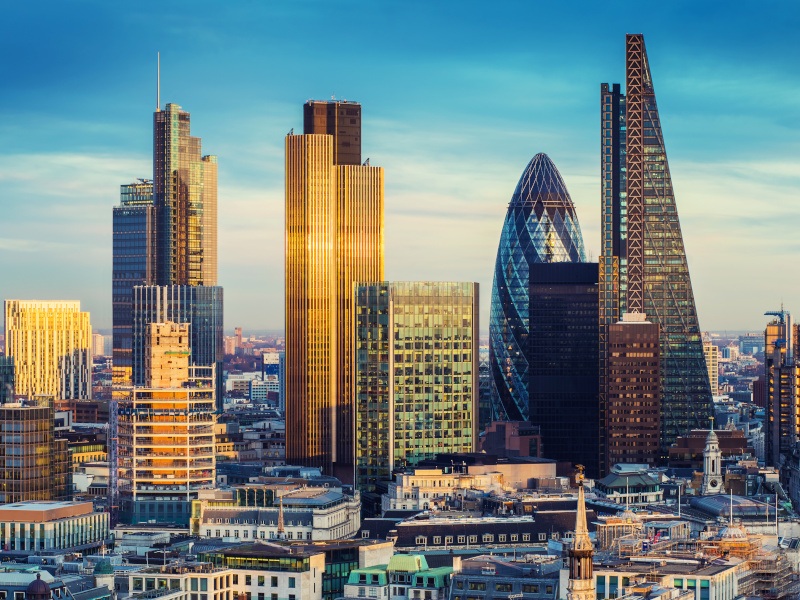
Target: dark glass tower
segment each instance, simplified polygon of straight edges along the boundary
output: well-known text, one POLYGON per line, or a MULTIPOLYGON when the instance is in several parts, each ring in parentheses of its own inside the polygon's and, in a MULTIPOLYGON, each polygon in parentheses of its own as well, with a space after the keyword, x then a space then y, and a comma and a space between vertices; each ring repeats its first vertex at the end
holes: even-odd
POLYGON ((113 349, 113 381, 116 386, 131 385, 132 355, 132 343, 131 339, 133 316, 133 287, 139 285, 149 285, 153 283, 155 272, 155 252, 154 235, 155 219, 153 201, 153 186, 151 181, 141 180, 121 186, 120 205, 113 209, 112 315, 113 323, 112 345, 113 349))
MULTIPOLYGON (((602 255, 600 259, 600 333, 601 357, 607 356, 607 328, 625 313, 644 313, 647 319, 660 326, 661 365, 662 371, 660 447, 663 457, 678 436, 704 426, 711 412, 711 393, 686 257, 649 65, 642 34, 626 36, 626 95, 622 95, 619 84, 601 86, 602 255)), ((605 419, 606 400, 604 392, 601 396, 601 429, 605 419)), ((605 375, 607 368, 604 358, 600 373, 605 375)))
POLYGON ((496 262, 490 312, 490 362, 492 385, 493 420, 529 421, 529 354, 531 265, 553 263, 581 263, 585 261, 583 241, 574 207, 560 174, 548 156, 540 153, 533 157, 523 173, 512 196, 502 230, 496 262))

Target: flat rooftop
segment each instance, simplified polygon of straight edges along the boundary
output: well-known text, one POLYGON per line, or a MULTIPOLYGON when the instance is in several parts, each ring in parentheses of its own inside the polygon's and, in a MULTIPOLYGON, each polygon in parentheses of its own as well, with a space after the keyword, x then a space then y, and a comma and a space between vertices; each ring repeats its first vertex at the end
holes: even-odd
POLYGON ((28 502, 19 502, 0 506, 0 522, 44 522, 85 515, 93 513, 93 502, 45 501, 30 501, 28 502))

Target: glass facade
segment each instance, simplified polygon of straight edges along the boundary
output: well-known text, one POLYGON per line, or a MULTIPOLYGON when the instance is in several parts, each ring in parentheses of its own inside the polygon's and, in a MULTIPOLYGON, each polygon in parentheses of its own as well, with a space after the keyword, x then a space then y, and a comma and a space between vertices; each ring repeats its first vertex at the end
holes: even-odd
POLYGON ((598 263, 563 263, 538 263, 530 265, 529 314, 530 327, 527 348, 529 395, 529 421, 540 427, 544 457, 585 465, 587 476, 596 477, 598 469, 598 328, 598 263))
POLYGON ((356 285, 355 331, 356 465, 355 472, 356 486, 364 495, 377 493, 381 482, 390 479, 393 468, 412 465, 441 453, 471 452, 475 449, 478 390, 478 283, 444 282, 382 282, 356 285))
POLYGON ((585 262, 585 253, 580 228, 573 204, 560 173, 547 155, 540 153, 533 157, 523 173, 511 199, 501 234, 495 269, 490 312, 490 363, 492 382, 493 420, 529 421, 529 360, 528 355, 530 323, 529 313, 530 265, 540 263, 585 262))
POLYGON ((157 110, 154 114, 153 192, 157 223, 155 240, 156 246, 156 283, 162 285, 216 286, 217 276, 217 158, 213 156, 201 156, 201 139, 190 135, 190 114, 176 104, 167 104, 164 111, 157 110))
POLYGON ((626 95, 621 95, 618 85, 601 87, 601 142, 603 255, 601 259, 601 346, 606 338, 608 326, 623 312, 644 313, 648 319, 660 326, 662 389, 660 446, 663 457, 678 436, 687 434, 690 430, 704 427, 711 412, 711 393, 691 283, 654 90, 642 34, 631 34, 626 37, 626 95))
POLYGON ((132 338, 133 368, 132 379, 135 386, 146 386, 146 346, 150 323, 186 323, 190 324, 190 366, 216 366, 216 396, 217 410, 222 413, 224 396, 224 387, 222 379, 223 363, 223 291, 220 286, 134 286, 132 338))
POLYGON ((327 103, 313 102, 306 110, 323 111, 321 123, 306 124, 314 133, 286 136, 286 360, 285 397, 287 426, 286 455, 288 463, 317 467, 347 483, 353 482, 354 430, 352 332, 354 283, 360 281, 381 281, 384 276, 384 173, 382 168, 359 164, 342 164, 348 147, 354 151, 355 135, 360 135, 360 114, 349 116, 346 111, 356 110, 356 103, 333 103, 338 119, 348 119, 348 130, 331 135, 317 133, 321 129, 326 131, 327 103))
POLYGON ((14 364, 13 357, 0 356, 0 404, 13 401, 14 397, 14 364))
POLYGON ((121 205, 113 209, 112 317, 113 321, 113 383, 118 386, 131 385, 132 367, 132 323, 133 287, 139 285, 149 285, 153 283, 155 268, 153 186, 151 181, 141 180, 134 183, 121 185, 121 205))

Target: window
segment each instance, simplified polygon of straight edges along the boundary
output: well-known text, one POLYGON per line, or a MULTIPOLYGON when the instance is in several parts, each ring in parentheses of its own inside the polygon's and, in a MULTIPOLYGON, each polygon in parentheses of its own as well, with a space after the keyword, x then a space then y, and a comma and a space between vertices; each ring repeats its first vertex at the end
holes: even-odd
POLYGON ((247 586, 251 586, 252 584, 252 576, 248 574, 249 575, 245 575, 245 585, 247 586))
POLYGON ((458 538, 458 543, 460 544, 464 544, 466 541, 466 537, 463 535, 459 535, 458 538))
POLYGON ((518 534, 511 534, 511 536, 510 537, 512 542, 517 542, 518 540, 518 534))
POLYGON ((271 587, 278 587, 278 577, 276 576, 272 576, 271 579, 271 587))
POLYGON ((530 534, 523 534, 522 539, 522 541, 530 541, 530 534))
POLYGON ((445 544, 452 544, 453 542, 453 536, 445 536, 445 544))
POLYGON ((291 588, 295 588, 296 586, 296 578, 294 577, 289 577, 288 580, 288 587, 291 588))
POLYGON ((522 587, 522 592, 525 593, 539 593, 539 585, 537 584, 523 584, 522 587))
POLYGON ((495 586, 495 591, 506 592, 511 592, 512 590, 512 584, 510 583, 496 583, 495 586))
POLYGON ((477 535, 470 535, 469 538, 470 543, 477 543, 477 535))
POLYGON ((439 536, 434 536, 433 539, 433 544, 436 545, 440 545, 441 543, 441 537, 439 536))
POLYGON ((206 531, 206 537, 211 537, 211 531, 212 530, 208 529, 206 531))
POLYGON ((428 539, 424 536, 416 536, 416 537, 415 541, 417 545, 422 545, 426 544, 426 539, 428 539))
POLYGON ((539 541, 546 541, 546 533, 539 533, 539 541))
POLYGON ((499 534, 498 537, 498 541, 501 542, 506 542, 506 535, 504 534, 499 534))
POLYGON ((257 578, 258 586, 264 586, 265 584, 265 576, 261 575, 260 574, 257 578))
POLYGON ((483 542, 485 543, 489 542, 493 542, 494 536, 491 534, 483 534, 482 539, 483 542))
POLYGON ((369 535, 370 531, 368 530, 362 530, 362 538, 369 538, 369 535))
POLYGON ((480 581, 469 581, 468 584, 468 589, 471 590, 486 590, 486 582, 480 581))
POLYGON ((238 585, 238 574, 233 574, 232 579, 232 581, 234 585, 238 585))

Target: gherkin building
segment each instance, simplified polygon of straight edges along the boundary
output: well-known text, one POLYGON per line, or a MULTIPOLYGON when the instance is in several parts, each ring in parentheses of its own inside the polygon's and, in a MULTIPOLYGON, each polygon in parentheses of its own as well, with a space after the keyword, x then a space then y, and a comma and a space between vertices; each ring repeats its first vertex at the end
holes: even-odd
POLYGON ((490 356, 493 420, 529 421, 529 367, 528 344, 530 332, 530 273, 532 265, 551 263, 585 263, 585 252, 580 228, 574 206, 561 175, 547 154, 540 153, 533 157, 524 171, 511 198, 501 233, 495 268, 490 311, 490 356))

